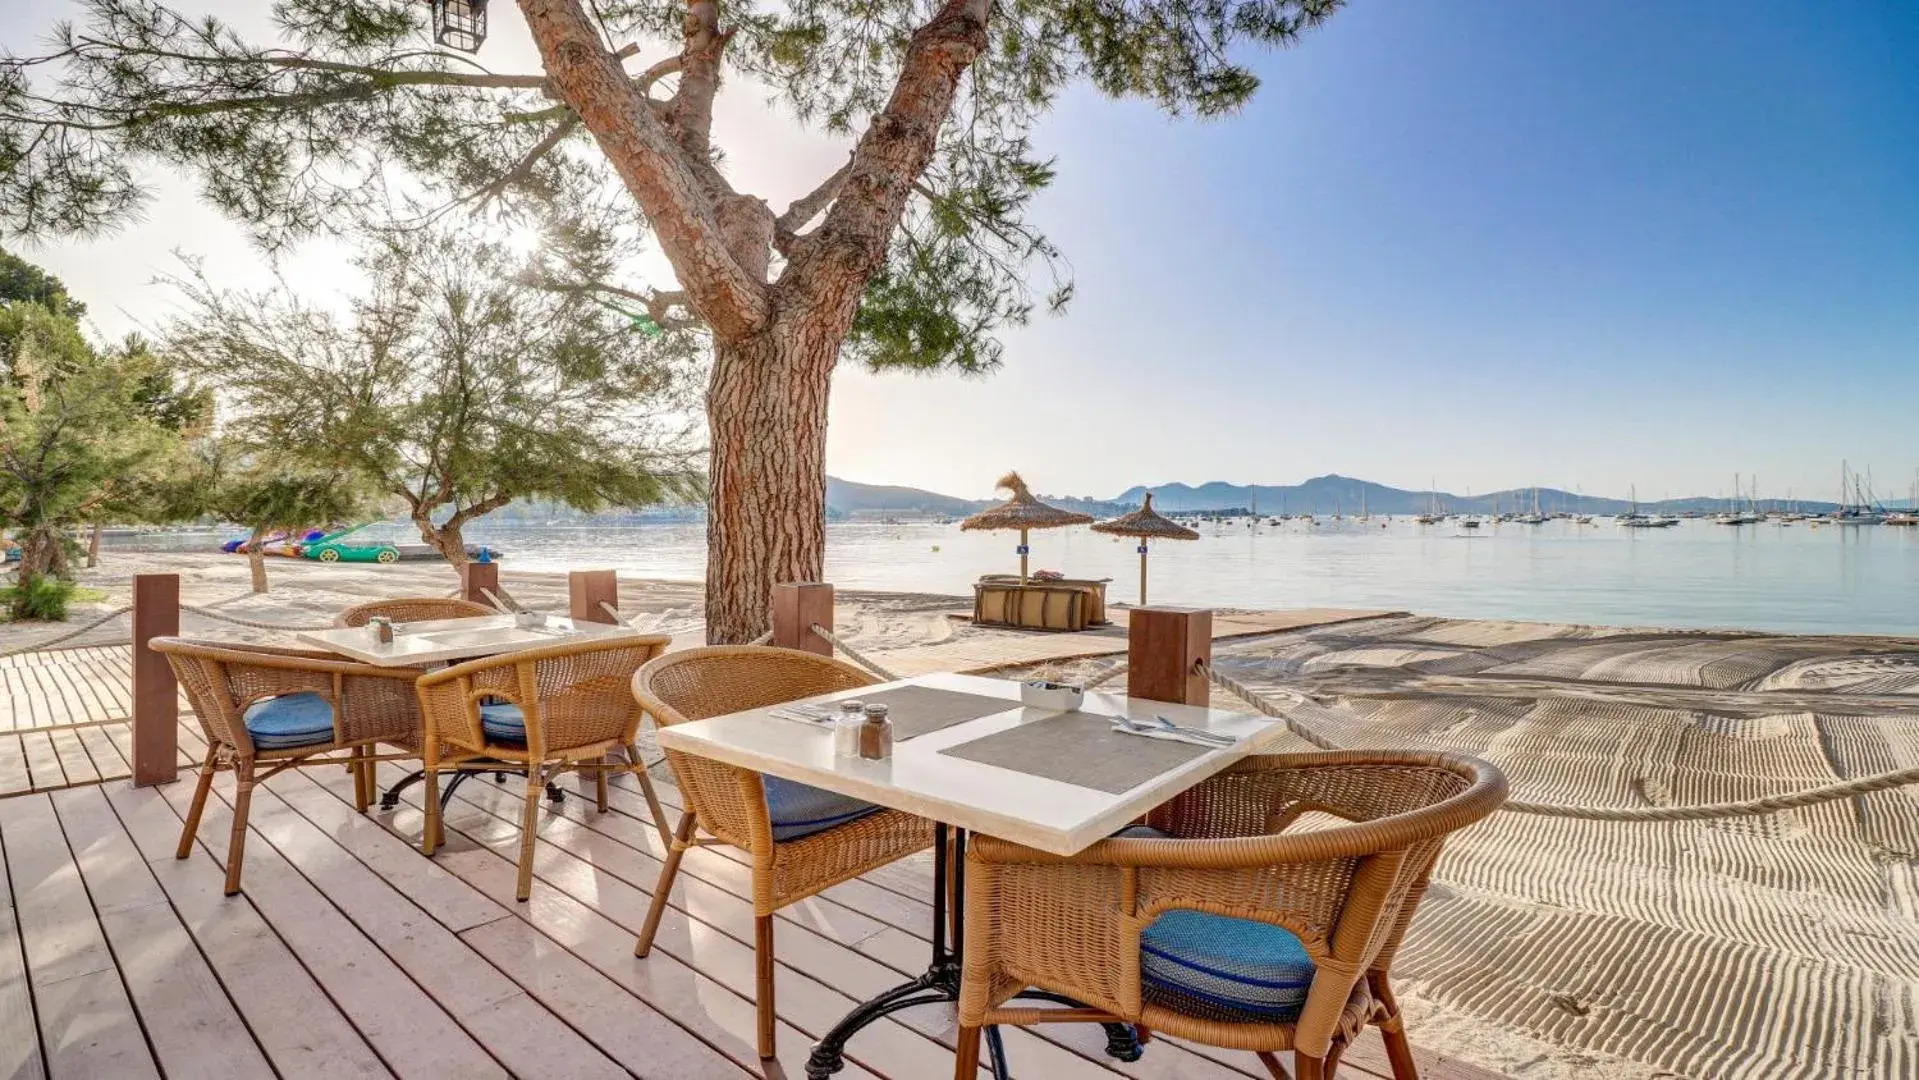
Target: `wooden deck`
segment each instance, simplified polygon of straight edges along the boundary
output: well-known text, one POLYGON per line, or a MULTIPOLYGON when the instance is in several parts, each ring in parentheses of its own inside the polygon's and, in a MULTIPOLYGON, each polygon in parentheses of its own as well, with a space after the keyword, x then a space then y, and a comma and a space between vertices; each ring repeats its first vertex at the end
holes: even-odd
MULTIPOLYGON (((282 774, 255 795, 243 896, 221 896, 230 778, 223 773, 191 859, 172 858, 193 775, 159 789, 135 789, 122 780, 0 799, 0 1077, 503 1076, 800 1077, 811 1040, 858 1001, 918 971, 927 951, 931 873, 926 861, 901 863, 781 913, 778 932, 780 1060, 762 1064, 753 1051, 751 912, 745 864, 725 848, 691 854, 651 959, 631 956, 663 853, 636 786, 622 777, 607 815, 573 795, 543 816, 532 900, 513 902, 518 794, 480 779, 462 786, 448 814, 449 848, 429 861, 412 845, 423 820, 415 801, 387 814, 356 815, 345 770, 282 774)), ((852 1041, 845 1077, 917 1078, 950 1075, 951 1012, 925 1007, 875 1025, 852 1041)), ((1054 1080, 1111 1076, 1099 1030, 1067 1025, 1007 1034, 1016 1075, 1054 1080)), ((1124 1076, 1210 1080, 1259 1075, 1252 1057, 1159 1041, 1124 1076)), ((1377 1039, 1367 1036, 1341 1075, 1386 1075, 1377 1039)), ((1492 1074, 1428 1055, 1427 1080, 1477 1080, 1492 1074)), ((124 725, 105 729, 118 754, 128 753, 124 725)), ((183 729, 187 753, 203 748, 183 729)))

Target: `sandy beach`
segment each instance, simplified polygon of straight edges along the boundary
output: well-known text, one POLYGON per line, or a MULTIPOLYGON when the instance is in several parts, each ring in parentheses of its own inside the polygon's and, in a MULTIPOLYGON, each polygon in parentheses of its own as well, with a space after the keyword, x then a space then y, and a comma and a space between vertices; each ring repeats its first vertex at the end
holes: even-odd
MULTIPOLYGON (((1452 842, 1395 972, 1418 1046, 1520 1078, 1894 1078, 1919 1072, 1919 792, 1909 788, 1767 816, 1707 822, 1621 824, 1502 813, 1452 842)), ((1394 614, 1218 641, 1215 665, 1251 688, 1301 695, 1295 716, 1342 745, 1441 748, 1484 756, 1509 773, 1516 798, 1597 807, 1680 806, 1756 797, 1919 764, 1919 642, 1897 638, 1797 636, 1458 620, 1394 614)), ((127 602, 134 573, 180 572, 184 601, 246 618, 289 625, 322 623, 343 606, 376 596, 447 594, 457 583, 446 565, 349 566, 270 560, 271 593, 247 596, 247 563, 236 556, 114 553, 80 578, 108 598, 75 608, 74 624, 127 602)), ((841 592, 836 632, 883 663, 985 651, 1006 633, 976 628, 960 617, 968 602, 953 596, 841 592)), ((622 579, 621 612, 673 631, 684 644, 700 640, 698 583, 622 579)), ((563 609, 565 578, 503 568, 502 583, 524 606, 563 609)), ((11 649, 58 635, 59 628, 0 625, 0 647, 11 649)), ((260 637, 260 632, 189 616, 188 633, 260 637)), ((1108 655, 1050 665, 1069 674, 1098 672, 1114 662, 1108 655)), ((79 644, 125 640, 124 617, 90 632, 79 644)), ((1215 705, 1244 706, 1217 692, 1215 705)))

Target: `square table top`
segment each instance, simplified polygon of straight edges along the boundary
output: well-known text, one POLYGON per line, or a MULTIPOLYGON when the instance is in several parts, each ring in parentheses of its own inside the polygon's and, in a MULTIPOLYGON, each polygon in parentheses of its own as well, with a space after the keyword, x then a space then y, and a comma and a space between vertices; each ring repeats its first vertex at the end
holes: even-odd
POLYGON ((918 685, 1006 699, 1006 710, 896 743, 891 758, 878 761, 835 756, 833 727, 770 716, 773 706, 661 728, 658 738, 663 747, 782 777, 1060 855, 1075 854, 1176 795, 1284 736, 1284 725, 1265 717, 1088 691, 1080 712, 1149 719, 1158 714, 1178 723, 1241 737, 1237 745, 1207 752, 1124 793, 1115 794, 956 757, 939 751, 1059 713, 1021 706, 1018 681, 941 673, 803 699, 810 704, 870 695, 893 687, 918 685))
POLYGON ((543 628, 516 627, 513 615, 501 615, 396 623, 394 642, 381 644, 370 627, 338 628, 297 633, 296 638, 302 644, 328 650, 376 666, 409 666, 482 657, 571 642, 637 634, 630 626, 549 616, 543 628))

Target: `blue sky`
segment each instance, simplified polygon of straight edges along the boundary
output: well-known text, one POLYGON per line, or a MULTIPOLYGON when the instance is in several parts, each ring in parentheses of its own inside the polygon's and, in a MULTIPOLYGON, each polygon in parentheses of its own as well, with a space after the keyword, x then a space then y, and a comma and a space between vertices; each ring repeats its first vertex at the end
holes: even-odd
MULTIPOLYGON (((1061 175, 1034 215, 1071 257, 1079 294, 1069 312, 1010 335, 1005 369, 986 380, 842 374, 833 406, 828 466, 839 475, 979 495, 1004 467, 1019 467, 1040 490, 1106 495, 1137 481, 1290 482, 1329 470, 1409 486, 1486 489, 1535 483, 1648 498, 1729 490, 1734 472, 1757 473, 1764 495, 1831 496, 1842 456, 1903 496, 1919 452, 1919 30, 1919 4, 1877 0, 1810 6, 1771 0, 1585 3, 1491 0, 1454 4, 1370 1, 1355 4, 1292 50, 1255 59, 1265 85, 1242 115, 1203 124, 1076 90, 1039 132, 1061 175)), ((259 272, 235 234, 175 185, 147 223, 106 242, 37 251, 93 304, 106 333, 165 310, 165 297, 140 285, 176 246, 211 255, 238 280, 259 272)), ((759 112, 759 94, 741 88, 720 121, 736 174, 781 203, 839 160, 842 149, 759 112)), ((0 40, 22 49, 48 15, 0 14, 0 40)), ((296 272, 322 281, 341 254, 322 245, 296 259, 296 272)), ((518 52, 510 27, 489 62, 518 52)))

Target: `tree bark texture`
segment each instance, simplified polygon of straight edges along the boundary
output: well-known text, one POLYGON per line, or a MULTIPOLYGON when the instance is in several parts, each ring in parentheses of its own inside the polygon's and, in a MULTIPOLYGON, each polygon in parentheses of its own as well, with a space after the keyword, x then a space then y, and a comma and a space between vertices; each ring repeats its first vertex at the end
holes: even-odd
POLYGON ((102 538, 102 525, 96 522, 90 526, 89 534, 86 551, 86 567, 90 569, 97 567, 100 553, 102 538))
POLYGON ((829 383, 844 331, 812 319, 776 322, 765 334, 743 343, 717 346, 707 402, 710 441, 706 599, 707 635, 711 643, 742 643, 753 639, 770 628, 772 587, 783 582, 823 579, 825 499, 824 457, 829 383))

